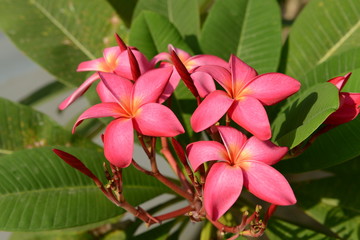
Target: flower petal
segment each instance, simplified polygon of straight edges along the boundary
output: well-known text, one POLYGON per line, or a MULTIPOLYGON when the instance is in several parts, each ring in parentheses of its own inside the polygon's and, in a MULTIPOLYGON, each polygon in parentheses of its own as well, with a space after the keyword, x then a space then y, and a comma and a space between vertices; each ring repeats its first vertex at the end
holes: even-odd
POLYGON ((163 68, 160 68, 149 71, 140 76, 137 80, 134 85, 132 96, 133 101, 132 106, 140 106, 144 104, 157 101, 164 90, 165 86, 167 85, 173 69, 172 67, 167 67, 163 68))
POLYGON ((181 124, 173 112, 167 107, 157 103, 149 103, 140 107, 140 108, 137 112, 135 117, 133 118, 134 122, 134 128, 139 132, 144 135, 162 137, 172 137, 185 132, 181 124))
POLYGON ((357 117, 360 111, 360 93, 346 93, 342 92, 341 94, 340 92, 340 107, 326 119, 325 124, 337 125, 345 123, 350 121, 357 117))
POLYGON ((100 81, 97 86, 96 89, 98 95, 102 103, 103 102, 118 102, 118 98, 117 100, 110 91, 105 85, 102 81, 100 81))
POLYGON ((168 82, 159 98, 158 102, 161 103, 162 103, 168 99, 173 93, 179 83, 181 78, 177 71, 174 71, 174 67, 172 66, 166 66, 164 67, 169 67, 173 69, 173 71, 168 82))
POLYGON ((257 72, 251 67, 234 55, 231 55, 230 60, 230 64, 232 80, 232 89, 234 94, 237 94, 249 83, 257 76, 257 72))
POLYGON ((240 153, 241 153, 243 146, 247 140, 247 137, 242 133, 236 129, 231 127, 222 126, 218 126, 218 130, 226 148, 228 152, 228 153, 232 160, 235 160, 240 153))
POLYGON ((208 95, 204 100, 198 107, 193 114, 191 118, 191 126, 195 132, 199 132, 209 127, 218 121, 228 110, 234 101, 233 99, 228 96, 225 92, 220 90, 216 90, 208 95))
POLYGON ((335 85, 339 90, 340 92, 342 89, 343 88, 350 77, 352 73, 351 72, 345 75, 346 76, 341 76, 333 78, 327 81, 335 85))
POLYGON ((124 116, 125 112, 124 111, 120 106, 119 104, 115 103, 101 103, 93 106, 84 111, 78 118, 73 127, 72 131, 74 134, 76 128, 83 120, 92 118, 111 117, 115 117, 113 118, 124 116))
POLYGON ((283 175, 273 168, 265 163, 253 161, 244 162, 242 167, 244 175, 244 186, 253 194, 259 198, 265 201, 278 205, 291 205, 296 203, 296 199, 290 185, 289 184, 283 175))
MULTIPOLYGON (((119 56, 116 62, 117 62, 117 66, 115 70, 115 73, 120 76, 129 79, 134 80, 132 75, 130 62, 129 58, 128 53, 127 51, 123 51, 119 56)), ((154 65, 148 61, 146 57, 140 52, 138 50, 132 49, 132 53, 133 53, 137 61, 139 66, 140 72, 142 74, 151 69, 154 65)))
POLYGON ((207 73, 198 71, 191 74, 191 78, 193 79, 195 87, 196 87, 200 97, 205 98, 207 95, 216 90, 216 87, 213 78, 208 74, 207 73))
POLYGON ((103 52, 104 59, 105 59, 108 65, 108 66, 112 68, 112 71, 115 70, 117 64, 117 60, 121 52, 119 46, 115 46, 117 47, 113 47, 105 48, 103 52))
POLYGON ((266 73, 268 74, 263 74, 256 77, 246 88, 243 92, 247 92, 246 95, 256 98, 266 105, 272 105, 282 100, 295 93, 299 90, 301 85, 300 82, 284 74, 278 73, 266 73))
POLYGON ((129 109, 131 93, 132 93, 133 85, 131 81, 125 78, 124 78, 112 73, 107 73, 99 72, 98 74, 107 88, 113 96, 119 103, 124 109, 129 109))
POLYGON ((225 147, 221 143, 214 141, 200 141, 189 144, 186 149, 189 161, 191 166, 194 171, 196 171, 199 166, 204 163, 210 161, 216 160, 225 161, 229 161, 228 153, 227 152, 225 147))
POLYGON ((112 72, 112 70, 107 64, 104 58, 99 58, 93 60, 81 62, 78 66, 77 70, 78 72, 85 71, 95 71, 108 72, 112 72))
POLYGON ((265 141, 262 141, 255 137, 251 137, 246 143, 242 150, 242 152, 241 156, 239 156, 242 160, 247 161, 245 160, 252 161, 257 161, 268 164, 268 165, 272 165, 276 163, 281 160, 283 156, 287 153, 288 149, 287 147, 281 147, 277 146, 270 141, 269 140, 265 141))
POLYGON ((94 73, 79 86, 76 90, 59 105, 59 109, 62 110, 63 110, 66 108, 78 98, 84 94, 88 89, 94 81, 98 80, 100 78, 97 73, 94 73))
POLYGON ((204 203, 206 212, 209 217, 214 221, 218 219, 233 205, 240 195, 243 185, 243 174, 241 168, 233 167, 226 163, 219 162, 214 164, 211 168, 207 176, 205 181, 204 192, 204 203))
MULTIPOLYGON (((217 56, 209 55, 201 54, 203 55, 198 55, 191 57, 184 62, 184 64, 189 71, 191 73, 193 69, 199 66, 208 65, 213 65, 220 66, 224 68, 228 68, 229 66, 228 62, 225 61, 217 56)), ((182 59, 180 56, 179 57, 182 59)))
POLYGON ((232 84, 230 72, 225 68, 219 66, 211 65, 204 65, 206 66, 202 66, 196 69, 195 72, 205 72, 212 76, 230 95, 232 91, 232 84))
POLYGON ((261 140, 267 140, 271 137, 271 133, 270 124, 265 110, 263 106, 257 99, 250 97, 244 97, 240 100, 234 102, 229 111, 230 118, 234 120, 238 124, 245 129, 261 140))
POLYGON ((132 160, 133 150, 134 146, 134 142, 133 127, 131 119, 123 118, 118 118, 120 119, 113 120, 107 127, 105 131, 104 138, 104 153, 109 162, 118 167, 123 168, 127 167, 131 164, 132 160))

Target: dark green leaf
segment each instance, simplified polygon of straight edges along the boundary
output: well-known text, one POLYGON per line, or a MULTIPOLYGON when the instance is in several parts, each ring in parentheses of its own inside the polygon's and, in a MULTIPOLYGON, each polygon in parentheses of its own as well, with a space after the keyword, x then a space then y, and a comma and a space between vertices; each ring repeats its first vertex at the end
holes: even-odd
POLYGON ((0 0, 0 26, 3 30, 17 46, 21 50, 32 59, 52 74, 59 80, 68 85, 73 86, 78 85, 84 81, 85 74, 76 73, 76 68, 80 62, 96 58, 102 56, 102 50, 111 43, 114 43, 113 39, 114 32, 118 32, 119 28, 122 24, 112 8, 106 1, 100 0, 78 0, 74 1, 70 0, 59 0, 55 1, 41 0, 0 0))
POLYGON ((170 234, 170 230, 173 228, 176 223, 176 221, 174 220, 172 220, 152 229, 134 237, 131 238, 134 240, 143 240, 147 239, 158 240, 166 240, 167 238, 170 234))
POLYGON ((280 57, 281 41, 281 21, 279 8, 277 2, 273 0, 261 1, 263 0, 223 0, 215 2, 205 22, 201 36, 200 45, 204 53, 216 55, 228 61, 231 53, 239 57, 253 67, 260 73, 276 71, 280 57))
POLYGON ((136 46, 141 51, 149 58, 151 58, 157 54, 161 52, 167 52, 168 44, 172 44, 173 46, 184 50, 191 53, 191 51, 184 41, 182 37, 174 25, 169 22, 167 18, 156 13, 150 12, 142 12, 134 21, 130 33, 130 45, 136 46))
POLYGON ((329 83, 323 83, 315 86, 292 97, 288 104, 285 105, 272 124, 273 132, 273 140, 281 146, 287 146, 291 149, 299 144, 311 135, 325 120, 328 116, 338 108, 339 104, 338 89, 333 85, 329 83))
POLYGON ((135 7, 137 4, 138 0, 130 0, 132 1, 126 0, 107 0, 113 7, 117 12, 128 28, 129 27, 130 27, 135 7))
MULTIPOLYGON (((39 231, 90 226, 100 225, 119 215, 124 211, 110 202, 89 178, 69 166, 53 153, 49 147, 19 151, 0 158, 0 173, 1 177, 0 188, 0 229, 7 231, 39 231)), ((124 195, 127 201, 135 206, 169 190, 165 186, 151 177, 138 172, 133 167, 124 169, 124 195)), ((79 148, 62 148, 61 149, 72 154, 83 161, 88 168, 105 183, 102 162, 106 162, 102 152, 91 149, 79 148)))
POLYGON ((302 81, 302 77, 317 66, 326 61, 331 57, 356 47, 360 47, 360 41, 358 41, 360 34, 360 15, 358 14, 360 10, 360 0, 345 0, 341 1, 335 0, 314 0, 309 2, 297 19, 292 27, 289 37, 288 54, 288 59, 286 69, 286 73, 302 81))
POLYGON ((49 232, 31 232, 17 233, 13 233, 10 238, 10 240, 50 240, 48 239, 55 240, 61 240, 65 239, 70 240, 95 240, 95 237, 90 234, 91 233, 83 232, 62 231, 53 231, 49 232))

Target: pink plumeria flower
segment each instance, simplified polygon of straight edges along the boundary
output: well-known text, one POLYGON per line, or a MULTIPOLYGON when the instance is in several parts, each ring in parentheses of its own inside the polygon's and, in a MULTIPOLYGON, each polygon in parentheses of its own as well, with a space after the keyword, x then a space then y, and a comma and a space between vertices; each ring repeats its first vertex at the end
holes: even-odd
POLYGON ((114 165, 123 168, 131 165, 134 143, 133 129, 143 135, 162 137, 172 137, 185 132, 182 125, 170 109, 156 102, 161 94, 172 72, 172 69, 155 69, 147 72, 139 77, 135 83, 125 78, 109 73, 103 73, 99 72, 101 79, 116 100, 115 102, 106 102, 95 105, 91 107, 81 114, 74 126, 73 131, 84 119, 104 117, 111 117, 116 118, 107 127, 104 134, 104 147, 105 157, 114 165))
POLYGON ((209 93, 215 90, 215 85, 211 76, 206 73, 202 72, 193 72, 197 67, 205 65, 216 65, 224 67, 228 65, 226 61, 216 56, 210 55, 204 55, 206 54, 192 56, 184 50, 169 45, 168 48, 170 53, 163 52, 158 54, 151 60, 154 65, 161 61, 160 67, 165 67, 174 68, 174 70, 169 82, 164 91, 163 100, 167 98, 171 95, 178 84, 181 78, 179 73, 175 69, 173 60, 170 52, 174 51, 188 72, 190 73, 196 87, 201 97, 205 97, 209 93))
POLYGON ((328 81, 336 86, 339 90, 339 96, 340 104, 338 110, 333 113, 328 117, 324 123, 330 125, 339 125, 350 121, 357 117, 360 111, 360 93, 356 93, 340 92, 350 77, 352 73, 349 73, 344 76, 336 77, 332 79, 328 80, 328 81))
POLYGON ((265 140, 270 139, 271 135, 270 124, 265 109, 262 105, 272 105, 282 100, 298 91, 300 87, 300 83, 296 80, 286 75, 279 73, 269 73, 258 75, 256 71, 238 58, 233 55, 230 58, 230 72, 224 68, 216 66, 205 66, 199 67, 199 71, 204 71, 210 74, 225 90, 217 90, 209 94, 194 112, 191 118, 191 125, 195 132, 199 132, 213 125, 227 112, 230 118, 238 124, 261 140, 265 140))
MULTIPOLYGON (((66 108, 78 98, 84 94, 87 90, 94 82, 100 78, 97 72, 103 72, 114 73, 122 77, 129 79, 133 79, 131 68, 131 63, 129 59, 128 48, 120 39, 122 45, 114 47, 105 48, 103 52, 103 57, 94 60, 86 61, 80 63, 77 69, 78 72, 87 71, 97 71, 93 74, 83 83, 68 97, 59 105, 59 109, 63 110, 66 108)), ((129 47, 129 48, 135 56, 139 66, 141 73, 143 73, 152 68, 153 65, 148 61, 144 55, 133 47, 129 47)), ((109 101, 105 96, 110 96, 106 89, 100 81, 100 83, 97 88, 100 98, 102 97, 105 99, 100 99, 104 102, 109 101)))
POLYGON ((222 126, 218 128, 223 144, 215 141, 201 141, 190 144, 187 148, 188 158, 193 169, 197 170, 200 165, 209 161, 218 161, 213 164, 208 173, 205 181, 204 192, 204 204, 207 215, 214 221, 221 217, 235 202, 238 198, 244 186, 253 194, 259 198, 268 202, 278 205, 291 205, 296 203, 296 199, 292 190, 286 179, 276 170, 270 166, 278 162, 288 151, 287 147, 279 147, 268 141, 262 141, 255 137, 247 139, 246 136, 236 129, 229 127, 222 126))

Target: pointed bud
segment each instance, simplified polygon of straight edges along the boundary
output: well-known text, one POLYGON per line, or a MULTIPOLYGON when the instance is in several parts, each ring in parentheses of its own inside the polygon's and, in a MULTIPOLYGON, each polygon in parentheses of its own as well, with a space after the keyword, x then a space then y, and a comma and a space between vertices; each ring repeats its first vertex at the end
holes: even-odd
POLYGON ((116 40, 121 52, 125 51, 127 48, 126 44, 124 42, 116 32, 115 35, 116 40))

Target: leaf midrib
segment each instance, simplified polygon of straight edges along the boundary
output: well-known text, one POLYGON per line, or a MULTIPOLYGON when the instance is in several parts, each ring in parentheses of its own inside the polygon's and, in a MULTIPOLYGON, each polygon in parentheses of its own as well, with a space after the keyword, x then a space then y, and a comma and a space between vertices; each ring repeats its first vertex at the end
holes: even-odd
POLYGON ((76 45, 89 59, 94 59, 96 58, 80 41, 71 33, 67 30, 65 26, 64 26, 53 16, 51 14, 48 10, 43 7, 40 3, 35 0, 31 0, 30 3, 34 3, 33 4, 44 16, 48 18, 49 21, 53 23, 56 27, 76 45))

